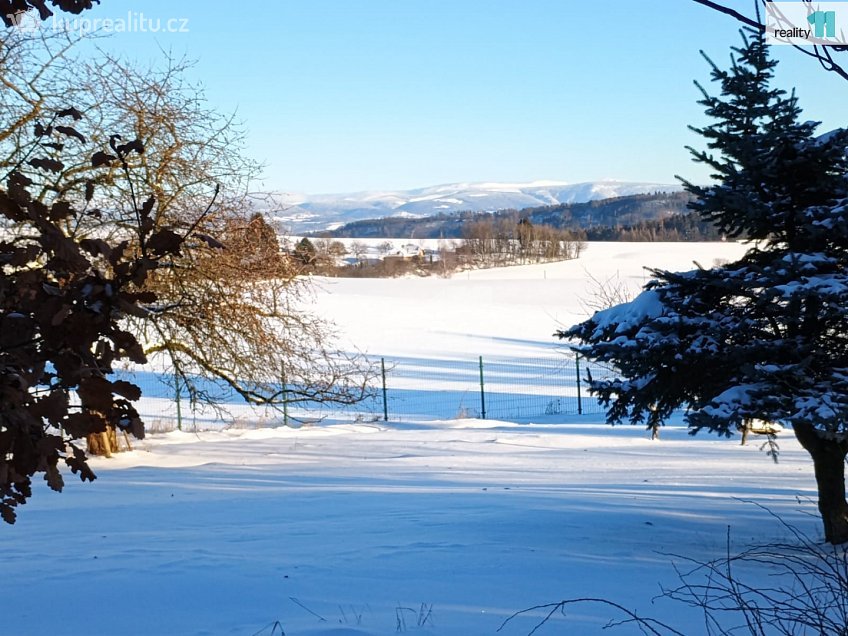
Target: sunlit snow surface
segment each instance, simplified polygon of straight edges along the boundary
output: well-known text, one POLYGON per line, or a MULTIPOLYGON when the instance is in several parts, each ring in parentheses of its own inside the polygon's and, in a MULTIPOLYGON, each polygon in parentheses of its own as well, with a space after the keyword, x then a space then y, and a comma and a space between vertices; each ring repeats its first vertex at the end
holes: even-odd
MULTIPOLYGON (((84 486, 69 476, 64 494, 51 493, 42 483, 14 526, 3 526, 3 634, 102 634, 271 635, 276 620, 288 635, 493 634, 509 615, 526 607, 573 597, 605 597, 692 634, 703 633, 703 617, 679 605, 651 599, 676 581, 673 554, 706 560, 725 554, 728 525, 734 547, 787 539, 789 534, 749 500, 765 505, 815 538, 820 536, 811 463, 789 433, 780 436, 780 462, 776 465, 759 450, 758 439, 741 448, 738 439, 690 438, 677 421, 654 443, 640 427, 608 427, 597 418, 551 416, 520 422, 457 419, 420 422, 332 422, 288 428, 151 435, 128 454, 92 462, 100 479, 84 486)), ((459 274, 450 280, 326 281, 316 303, 338 321, 342 338, 372 352, 396 355, 489 354, 508 348, 528 356, 553 345, 550 336, 558 324, 581 318, 585 271, 643 282, 642 265, 688 269, 694 259, 709 267, 713 258, 734 258, 743 250, 735 245, 594 244, 579 262, 459 274)), ((586 605, 557 616, 539 634, 639 634, 633 625, 602 632, 609 618, 621 618, 608 608, 586 605)), ((528 634, 542 614, 511 621, 501 634, 528 634)))

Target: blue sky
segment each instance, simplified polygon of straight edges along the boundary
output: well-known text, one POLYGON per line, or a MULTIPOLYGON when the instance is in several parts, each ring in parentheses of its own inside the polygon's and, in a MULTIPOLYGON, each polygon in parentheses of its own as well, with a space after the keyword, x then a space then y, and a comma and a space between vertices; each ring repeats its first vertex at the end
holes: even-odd
MULTIPOLYGON (((248 152, 267 165, 261 188, 312 193, 396 189, 465 181, 523 181, 553 179, 576 182, 607 178, 672 183, 676 174, 704 182, 707 172, 691 162, 684 145, 700 143, 686 126, 705 122, 692 79, 708 82, 708 67, 698 52, 702 48, 720 65, 728 60, 729 46, 739 42, 737 22, 688 0, 586 2, 582 0, 294 0, 243 4, 215 0, 137 1, 105 0, 87 16, 125 18, 130 10, 165 24, 169 18, 186 19, 187 33, 118 33, 101 45, 143 62, 160 58, 162 49, 197 60, 190 78, 203 83, 209 102, 224 113, 236 112, 248 132, 248 152)), ((773 47, 780 65, 776 83, 788 89, 796 86, 806 118, 824 121, 824 129, 845 125, 848 83, 824 71, 789 47, 773 47)), ((746 12, 753 4, 747 0, 735 3, 746 12)))

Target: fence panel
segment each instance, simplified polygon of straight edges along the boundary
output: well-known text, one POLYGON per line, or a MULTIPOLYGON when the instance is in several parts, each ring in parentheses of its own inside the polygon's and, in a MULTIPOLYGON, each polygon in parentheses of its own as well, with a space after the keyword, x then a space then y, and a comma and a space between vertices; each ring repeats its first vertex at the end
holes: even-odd
POLYGON ((490 416, 494 419, 523 418, 545 415, 570 414, 578 414, 578 399, 575 381, 576 374, 573 358, 564 355, 559 357, 524 359, 486 358, 484 362, 484 372, 486 393, 490 416))
POLYGON ((418 419, 444 419, 464 417, 484 417, 490 419, 523 418, 563 414, 599 414, 603 412, 596 399, 587 395, 585 384, 586 369, 590 369, 594 378, 610 377, 611 370, 583 362, 578 374, 578 363, 572 353, 544 357, 528 358, 493 357, 463 360, 433 359, 422 360, 385 358, 383 362, 386 369, 385 384, 387 399, 385 405, 389 420, 418 419))
POLYGON ((465 417, 482 417, 482 410, 478 362, 474 360, 435 359, 385 358, 386 378, 387 412, 390 420, 408 419, 447 419, 465 417))
POLYGON ((148 367, 143 370, 120 372, 122 377, 139 385, 144 395, 136 406, 148 426, 154 430, 219 428, 226 425, 274 426, 322 420, 326 418, 402 421, 477 418, 508 420, 561 415, 597 415, 605 412, 594 397, 588 394, 586 383, 587 370, 597 379, 610 378, 614 370, 576 358, 570 351, 532 358, 497 356, 457 359, 386 357, 375 360, 381 371, 371 388, 372 397, 359 404, 344 408, 326 404, 292 404, 286 410, 244 405, 236 394, 212 382, 196 379, 197 387, 215 397, 222 410, 191 404, 185 386, 175 385, 175 378, 162 363, 159 371, 148 367))

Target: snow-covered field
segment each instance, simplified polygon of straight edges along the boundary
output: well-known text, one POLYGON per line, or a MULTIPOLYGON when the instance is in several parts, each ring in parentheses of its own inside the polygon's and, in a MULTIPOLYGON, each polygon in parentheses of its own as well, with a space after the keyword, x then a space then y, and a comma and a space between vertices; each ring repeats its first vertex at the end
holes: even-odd
POLYGON ((434 358, 467 355, 527 355, 553 351, 559 345, 552 338, 553 330, 587 317, 586 302, 595 290, 589 276, 600 282, 619 281, 636 292, 650 277, 644 268, 693 269, 693 260, 708 268, 714 261, 738 258, 745 248, 735 243, 591 243, 581 258, 570 261, 462 272, 447 280, 436 277, 389 279, 316 279, 319 292, 317 302, 320 312, 338 323, 347 342, 369 353, 429 357, 434 358))
MULTIPOLYGON (((93 485, 70 482, 61 496, 40 487, 15 526, 1 527, 5 551, 0 586, 5 609, 0 633, 13 635, 216 634, 269 635, 494 634, 509 615, 527 607, 574 597, 604 597, 672 624, 685 634, 703 634, 703 616, 678 604, 652 598, 676 581, 672 554, 704 560, 724 555, 729 525, 734 548, 787 538, 787 531, 748 499, 765 505, 812 536, 819 537, 812 466, 790 434, 780 436, 780 463, 773 463, 755 442, 741 448, 738 439, 690 438, 677 421, 654 443, 640 427, 607 427, 599 417, 547 416, 519 422, 461 419, 412 422, 331 423, 303 427, 151 435, 132 452, 92 462, 100 478, 93 485)), ((580 261, 463 273, 451 279, 323 280, 316 296, 317 310, 338 322, 341 342, 375 354, 431 358, 486 355, 532 356, 557 348, 551 332, 584 316, 587 271, 602 280, 616 274, 637 286, 646 279, 641 266, 684 268, 739 256, 744 248, 733 244, 617 244, 592 244, 580 261)), ((597 634, 616 613, 603 606, 581 605, 553 618, 540 634, 597 634)), ((512 620, 500 634, 528 634, 542 613, 512 620)), ((636 626, 626 624, 612 633, 636 634, 636 626)))

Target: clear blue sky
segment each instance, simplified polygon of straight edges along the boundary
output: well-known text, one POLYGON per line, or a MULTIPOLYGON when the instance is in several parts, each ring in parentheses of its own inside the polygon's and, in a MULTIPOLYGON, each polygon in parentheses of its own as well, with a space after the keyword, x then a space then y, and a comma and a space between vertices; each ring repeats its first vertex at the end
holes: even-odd
MULTIPOLYGON (((728 60, 729 46, 739 42, 737 22, 688 0, 607 0, 281 0, 258 3, 187 0, 181 2, 105 0, 87 16, 120 18, 130 11, 165 22, 170 18, 187 18, 187 34, 124 33, 115 35, 103 45, 138 60, 155 59, 163 49, 198 60, 191 77, 203 83, 210 102, 223 112, 236 112, 248 131, 250 154, 268 164, 261 188, 315 193, 407 188, 459 181, 522 181, 552 179, 576 182, 607 178, 672 183, 677 173, 697 181, 706 181, 706 171, 692 163, 683 145, 700 142, 685 126, 705 122, 692 79, 708 82, 708 68, 698 52, 703 49, 722 65, 728 60)), ((778 82, 783 88, 797 87, 806 118, 824 121, 824 129, 845 125, 848 83, 824 71, 789 47, 773 47, 779 60, 778 82)), ((737 1, 740 10, 751 10, 751 0, 737 1)))

